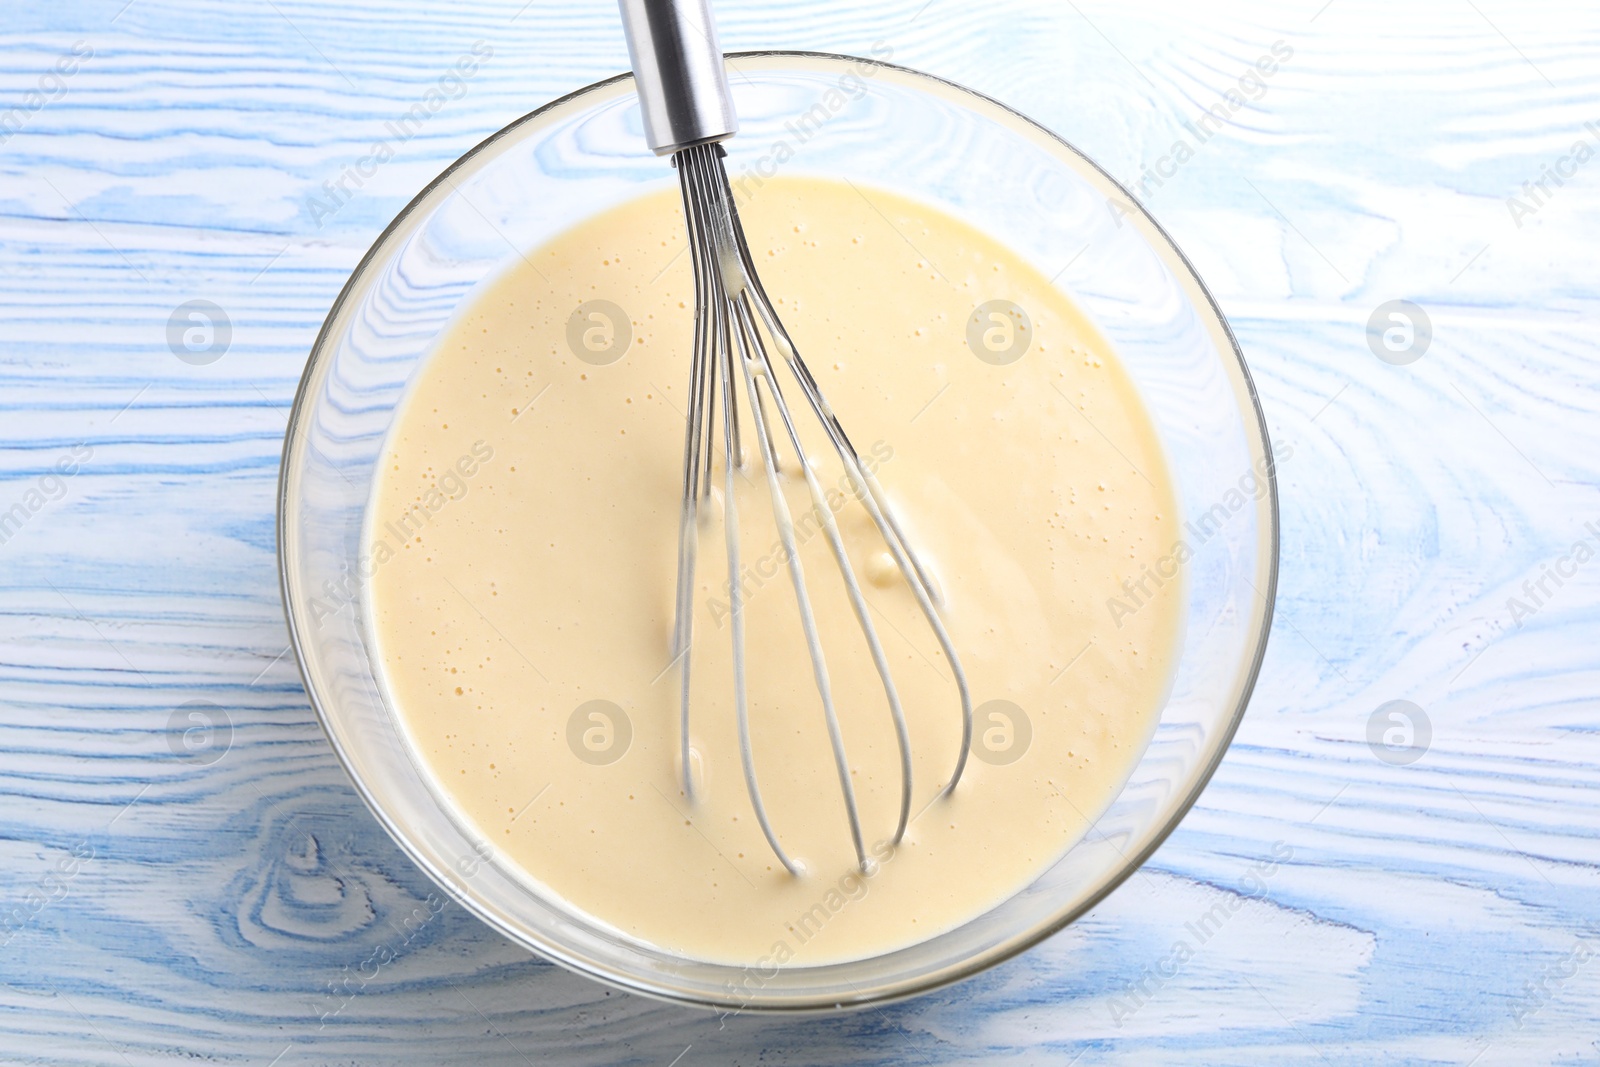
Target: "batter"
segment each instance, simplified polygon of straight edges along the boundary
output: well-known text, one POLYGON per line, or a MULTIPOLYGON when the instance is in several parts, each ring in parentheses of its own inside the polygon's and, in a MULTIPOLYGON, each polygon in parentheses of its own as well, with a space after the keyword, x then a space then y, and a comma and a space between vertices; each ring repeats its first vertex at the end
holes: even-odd
MULTIPOLYGON (((955 217, 886 192, 813 178, 776 177, 740 205, 757 267, 803 357, 890 496, 945 599, 944 617, 978 705, 973 758, 952 798, 935 800, 957 760, 961 709, 946 659, 809 413, 801 421, 895 673, 915 752, 914 820, 899 848, 889 847, 900 804, 898 748, 883 693, 824 538, 802 534, 801 554, 821 629, 874 873, 857 870, 827 735, 754 441, 735 497, 742 535, 753 743, 764 801, 780 839, 806 872, 786 873, 757 827, 741 774, 733 707, 720 467, 699 557, 693 661, 692 802, 679 781, 677 671, 670 660, 683 435, 694 295, 680 200, 673 190, 626 203, 529 252, 471 299, 418 374, 392 432, 366 527, 373 561, 367 610, 393 704, 443 799, 539 888, 622 934, 702 961, 808 966, 885 953, 947 931, 1013 895, 1058 858, 1116 795, 1149 738, 1176 658, 1182 583, 1169 581, 1131 613, 1107 604, 1179 538, 1175 498, 1148 413, 1112 350, 1073 303, 1027 262, 955 217)), ((787 487, 797 520, 812 504, 797 476, 787 487)), ((800 392, 780 369, 792 409, 802 414, 800 392)))

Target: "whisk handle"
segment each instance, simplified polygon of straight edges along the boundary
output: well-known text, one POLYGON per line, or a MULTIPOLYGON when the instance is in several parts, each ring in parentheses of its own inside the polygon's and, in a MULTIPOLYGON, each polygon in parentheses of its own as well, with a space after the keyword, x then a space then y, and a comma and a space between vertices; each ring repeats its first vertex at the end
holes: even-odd
POLYGON ((647 142, 657 155, 667 155, 694 144, 723 140, 736 133, 738 125, 709 0, 618 0, 641 105, 647 142))

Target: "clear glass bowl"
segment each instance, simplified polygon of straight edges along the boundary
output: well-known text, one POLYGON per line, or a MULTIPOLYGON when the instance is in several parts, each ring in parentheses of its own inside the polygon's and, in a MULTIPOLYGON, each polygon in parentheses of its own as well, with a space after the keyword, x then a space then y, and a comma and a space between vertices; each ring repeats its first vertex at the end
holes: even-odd
POLYGON ((1265 425, 1236 341, 1200 280, 1171 240, 1104 171, 1054 135, 994 101, 921 73, 848 57, 808 53, 751 53, 732 56, 741 134, 727 143, 729 174, 800 173, 854 179, 939 205, 1034 261, 1096 319, 1139 385, 1167 452, 1185 522, 1185 625, 1177 669, 1150 746, 1088 835, 1023 891, 957 929, 903 950, 856 962, 762 972, 687 959, 618 937, 558 900, 542 897, 433 791, 378 683, 363 608, 360 539, 380 452, 401 395, 460 303, 519 250, 532 249, 587 216, 677 182, 673 169, 645 149, 631 75, 595 84, 527 115, 472 149, 412 201, 363 258, 326 319, 307 365, 287 432, 278 505, 279 557, 288 624, 307 691, 336 752, 377 818, 406 852, 459 903, 511 939, 566 966, 628 990, 684 1003, 735 1010, 827 1010, 899 998, 974 974, 1034 944, 1077 918, 1131 874, 1175 827, 1208 781, 1240 721, 1263 655, 1277 577, 1277 502, 1265 425))

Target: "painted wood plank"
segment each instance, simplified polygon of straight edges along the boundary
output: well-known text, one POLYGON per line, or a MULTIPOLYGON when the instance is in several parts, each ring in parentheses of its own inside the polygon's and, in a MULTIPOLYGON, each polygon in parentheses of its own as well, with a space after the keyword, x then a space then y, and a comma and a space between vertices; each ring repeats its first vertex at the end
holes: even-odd
POLYGON ((865 51, 880 40, 902 61, 991 93, 1063 133, 1141 193, 1201 269, 1239 332, 1285 461, 1283 582, 1265 673, 1239 739, 1195 811, 1141 874, 1084 920, 1033 952, 955 989, 845 1018, 792 1022, 708 1016, 612 993, 530 957, 448 905, 406 941, 397 930, 434 892, 368 816, 326 747, 287 658, 272 557, 272 497, 286 410, 316 328, 359 255, 413 192, 474 142, 540 103, 626 66, 609 3, 238 2, 71 0, 9 8, 0 45, 0 110, 24 101, 61 57, 92 50, 0 148, 0 508, 11 506, 78 448, 90 453, 0 550, 0 919, 0 1062, 61 1064, 738 1063, 1580 1064, 1600 1057, 1600 964, 1579 956, 1600 937, 1600 837, 1599 569, 1582 568, 1521 619, 1508 603, 1600 522, 1600 375, 1594 355, 1600 160, 1555 184, 1542 177, 1582 138, 1599 151, 1600 16, 1562 4, 1178 3, 718 3, 726 46, 865 51), (477 40, 495 49, 478 74, 333 216, 318 218, 312 201, 477 40), (1431 350, 1407 368, 1374 359, 1364 333, 1373 308, 1396 297, 1421 303, 1435 327, 1431 350), (191 298, 224 306, 235 330, 227 356, 205 368, 182 363, 167 349, 167 316, 191 298), (1381 762, 1368 747, 1369 717, 1393 698, 1422 705, 1433 727, 1429 751, 1410 766, 1381 762), (1172 147, 1232 90, 1246 102, 1176 170, 1172 147), (180 759, 191 700, 227 716, 211 752, 180 759), (1268 80, 1243 81, 1277 42, 1293 51, 1268 80), (1190 930, 1219 904, 1239 903, 1203 941, 1190 930), (1291 855, 1263 877, 1275 847, 1291 855))

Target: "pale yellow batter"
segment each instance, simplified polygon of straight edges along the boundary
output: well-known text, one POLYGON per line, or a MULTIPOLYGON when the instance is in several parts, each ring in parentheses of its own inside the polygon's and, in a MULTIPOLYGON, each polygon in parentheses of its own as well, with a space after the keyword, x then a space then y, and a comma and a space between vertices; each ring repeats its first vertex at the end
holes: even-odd
MULTIPOLYGON (((959 701, 945 660, 859 503, 830 494, 895 672, 915 751, 915 818, 900 848, 888 848, 899 805, 898 751, 886 703, 824 538, 812 535, 802 547, 876 873, 857 872, 825 728, 754 444, 736 498, 743 535, 754 755, 773 825, 806 874, 785 873, 758 830, 741 775, 733 710, 720 489, 701 543, 693 669, 696 799, 685 798, 677 765, 678 674, 669 662, 683 437, 694 293, 680 201, 670 192, 626 204, 532 252, 476 295, 417 377, 394 430, 367 528, 372 558, 368 610, 394 704, 440 791, 494 848, 550 893, 626 935, 703 960, 807 966, 891 951, 955 927, 1019 890, 1066 850, 1117 792, 1147 741, 1176 655, 1181 587, 1169 581, 1131 615, 1107 603, 1178 539, 1174 492, 1148 414, 1108 344, 1038 270, 961 221, 886 192, 816 179, 778 177, 740 206, 758 268, 801 352, 898 509, 945 596, 944 617, 980 708, 975 753, 953 798, 931 802, 952 771, 960 737, 959 701), (1027 350, 1014 363, 978 358, 968 339, 975 308, 1011 300, 1028 320, 981 319, 979 347, 1006 350, 1022 329, 1027 350), (625 309, 626 325, 589 313, 569 332, 575 310, 598 300, 625 309), (619 333, 632 336, 620 360, 604 362, 619 333)), ((827 487, 848 486, 808 413, 802 420, 827 487)), ((797 478, 789 494, 797 518, 811 505, 797 478)), ((798 416, 799 390, 783 381, 798 416)))

